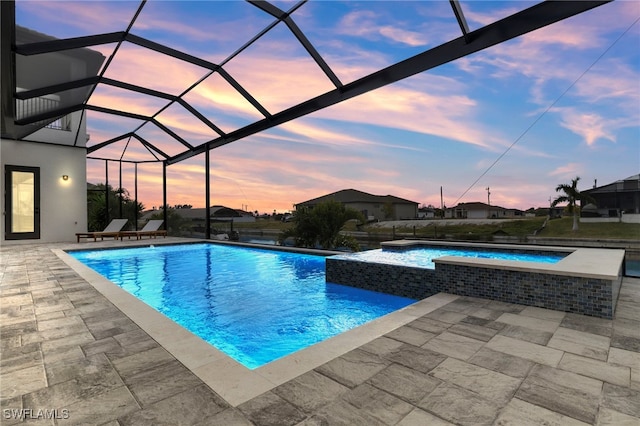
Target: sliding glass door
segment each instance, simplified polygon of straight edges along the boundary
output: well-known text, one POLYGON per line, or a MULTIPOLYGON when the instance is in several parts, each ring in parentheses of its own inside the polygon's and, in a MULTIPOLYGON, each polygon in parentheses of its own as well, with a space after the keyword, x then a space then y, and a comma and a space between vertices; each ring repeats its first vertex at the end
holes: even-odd
POLYGON ((5 165, 5 237, 7 240, 28 239, 40 239, 40 189, 39 168, 35 167, 17 166, 5 165))

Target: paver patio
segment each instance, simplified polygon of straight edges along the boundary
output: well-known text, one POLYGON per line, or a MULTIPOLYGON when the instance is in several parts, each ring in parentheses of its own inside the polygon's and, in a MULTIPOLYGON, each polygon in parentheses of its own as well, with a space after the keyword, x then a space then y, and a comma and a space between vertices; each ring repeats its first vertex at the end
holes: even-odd
MULTIPOLYGON (((0 394, 3 424, 18 424, 25 415, 29 424, 95 424, 118 425, 200 424, 207 425, 450 425, 640 425, 640 279, 624 278, 614 321, 460 296, 448 304, 234 407, 220 396, 50 250, 54 244, 0 247, 0 369, 0 394)), ((86 243, 83 248, 108 246, 114 243, 86 243)))

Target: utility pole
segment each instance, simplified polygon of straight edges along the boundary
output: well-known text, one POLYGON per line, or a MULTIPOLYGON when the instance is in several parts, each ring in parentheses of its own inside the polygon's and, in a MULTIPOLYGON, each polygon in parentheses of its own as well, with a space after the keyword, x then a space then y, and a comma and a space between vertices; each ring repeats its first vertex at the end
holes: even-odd
POLYGON ((490 207, 491 206, 490 201, 490 187, 486 187, 487 195, 488 213, 488 218, 490 218, 492 217, 490 207))

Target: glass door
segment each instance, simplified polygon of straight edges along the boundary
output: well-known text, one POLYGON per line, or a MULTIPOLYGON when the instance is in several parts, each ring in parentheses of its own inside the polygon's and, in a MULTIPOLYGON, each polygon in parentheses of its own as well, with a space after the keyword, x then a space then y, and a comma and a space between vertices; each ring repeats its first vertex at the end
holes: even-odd
POLYGON ((5 165, 5 237, 7 240, 28 239, 40 239, 40 191, 39 168, 35 167, 17 166, 5 165))

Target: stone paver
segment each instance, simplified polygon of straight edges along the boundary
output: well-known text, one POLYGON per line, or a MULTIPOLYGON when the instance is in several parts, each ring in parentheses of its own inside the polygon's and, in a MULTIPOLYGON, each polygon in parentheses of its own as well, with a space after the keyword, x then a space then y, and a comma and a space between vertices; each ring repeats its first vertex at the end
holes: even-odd
POLYGON ((447 331, 446 331, 432 339, 424 345, 423 348, 452 357, 465 360, 473 356, 477 351, 481 349, 485 342, 447 331))
POLYGON ((531 343, 514 338, 497 335, 488 342, 485 347, 496 351, 501 352, 533 361, 537 363, 552 366, 557 366, 561 359, 564 352, 541 345, 531 343))
MULTIPOLYGON (((54 410, 62 418, 31 420, 26 424, 102 424, 111 426, 176 424, 229 425, 475 425, 640 425, 640 279, 625 278, 614 321, 464 296, 339 356, 236 406, 226 401, 73 270, 49 250, 56 245, 27 245, 0 248, 0 407, 4 412, 25 416, 26 410, 54 410)), ((24 424, 16 416, 2 419, 3 424, 24 424)), ((107 247, 118 243, 106 242, 82 246, 107 247)), ((208 371, 223 378, 227 372, 208 371)))
POLYGON ((550 347, 583 356, 599 360, 606 360, 608 355, 608 351, 611 343, 608 337, 560 327, 547 344, 550 347))
POLYGON ((364 384, 345 394, 342 398, 347 402, 358 409, 387 424, 393 425, 397 423, 411 411, 415 408, 413 405, 404 401, 397 397, 374 387, 368 384, 364 384))
POLYGON ((348 387, 355 387, 363 383, 387 366, 389 362, 380 357, 362 350, 356 349, 325 364, 318 368, 317 371, 336 381, 348 387))
POLYGON ((541 406, 555 412, 589 423, 595 423, 603 383, 598 380, 543 365, 536 365, 516 393, 516 397, 535 405, 541 406))
POLYGON ((497 403, 476 393, 449 383, 443 383, 424 399, 420 402, 418 406, 426 411, 430 412, 448 421, 465 426, 484 425, 491 425, 499 413, 501 406, 497 403))
POLYGON ((392 364, 369 380, 370 384, 380 389, 398 397, 413 404, 417 403, 442 383, 442 381, 432 376, 406 367, 398 364, 392 364))
POLYGON ((524 401, 517 398, 513 398, 502 411, 497 419, 496 424, 502 426, 537 426, 541 425, 550 426, 585 426, 589 424, 544 408, 524 401))
POLYGON ((606 362, 595 360, 591 358, 583 357, 569 353, 565 353, 558 367, 563 370, 570 371, 589 377, 595 378, 610 383, 628 387, 630 386, 630 381, 631 371, 630 367, 613 365, 606 362))
POLYGON ((347 392, 349 388, 313 370, 273 389, 274 393, 295 405, 306 414, 310 414, 322 407, 329 404, 336 398, 347 392))
POLYGON ((449 358, 432 370, 431 374, 444 382, 451 383, 488 398, 502 405, 507 403, 521 384, 522 380, 452 358, 449 358))

